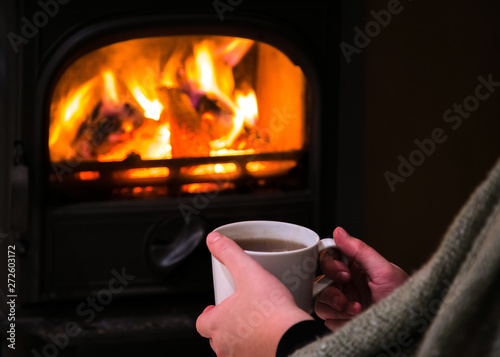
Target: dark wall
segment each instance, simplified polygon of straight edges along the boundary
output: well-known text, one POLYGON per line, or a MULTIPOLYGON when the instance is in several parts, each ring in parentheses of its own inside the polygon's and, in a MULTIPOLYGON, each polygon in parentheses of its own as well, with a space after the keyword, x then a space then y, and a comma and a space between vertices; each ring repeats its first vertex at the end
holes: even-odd
POLYGON ((356 25, 366 33, 366 25, 375 20, 374 10, 385 26, 368 25, 373 36, 368 40, 359 35, 355 46, 356 29, 351 28, 350 36, 343 36, 356 50, 350 57, 362 56, 365 62, 364 105, 366 125, 366 164, 365 168, 366 212, 365 240, 391 260, 410 271, 419 268, 437 247, 452 219, 477 185, 481 182, 500 154, 500 3, 488 0, 472 1, 382 1, 366 0, 364 10, 365 18, 356 25), (388 5, 393 12, 389 21, 387 14, 388 5), (419 141, 424 149, 419 148, 415 140, 419 141), (495 82, 487 85, 481 82, 495 82))

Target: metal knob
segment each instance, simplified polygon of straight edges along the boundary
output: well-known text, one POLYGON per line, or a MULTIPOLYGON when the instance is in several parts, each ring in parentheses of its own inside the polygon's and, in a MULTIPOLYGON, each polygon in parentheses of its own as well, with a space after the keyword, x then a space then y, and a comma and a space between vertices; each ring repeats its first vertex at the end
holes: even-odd
POLYGON ((153 272, 164 276, 169 273, 191 254, 200 244, 204 239, 208 233, 208 228, 206 222, 201 218, 196 216, 192 216, 187 219, 180 217, 169 219, 164 218, 158 221, 151 227, 146 236, 145 243, 145 255, 146 261, 149 267, 153 272))

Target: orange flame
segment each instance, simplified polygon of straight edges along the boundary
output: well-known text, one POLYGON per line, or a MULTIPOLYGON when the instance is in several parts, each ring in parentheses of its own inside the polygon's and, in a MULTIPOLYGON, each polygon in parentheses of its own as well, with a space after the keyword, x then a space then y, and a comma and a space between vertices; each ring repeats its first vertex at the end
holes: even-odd
POLYGON ((90 101, 90 97, 91 89, 95 86, 95 81, 89 80, 74 91, 61 99, 60 108, 57 109, 56 115, 50 127, 49 146, 52 155, 57 157, 67 155, 71 144, 71 137, 81 123, 81 120, 75 119, 78 115, 87 106, 90 101))
MULTIPOLYGON (((250 90, 246 95, 238 91, 234 91, 234 77, 232 73, 232 65, 234 65, 234 60, 227 60, 223 57, 218 60, 212 55, 214 51, 208 42, 202 42, 199 46, 195 46, 194 61, 188 62, 187 69, 187 77, 192 80, 197 80, 199 89, 216 97, 233 111, 232 128, 224 137, 211 141, 210 146, 216 151, 231 146, 235 140, 240 134, 245 124, 254 125, 258 115, 257 99, 254 91, 250 90)), ((243 41, 234 41, 225 48, 229 50, 225 54, 230 57, 241 58, 242 54, 248 50, 250 44, 248 40, 240 39, 243 41)))
POLYGON ((144 110, 144 117, 155 120, 159 120, 161 113, 163 110, 163 106, 158 99, 150 100, 146 98, 139 86, 134 86, 131 91, 137 101, 141 106, 144 110))
POLYGON ((135 136, 125 143, 117 145, 114 150, 107 154, 99 155, 98 160, 106 162, 109 161, 120 161, 127 157, 132 151, 141 151, 141 158, 145 160, 164 159, 168 159, 172 158, 172 148, 170 144, 170 132, 168 124, 169 123, 159 126, 157 121, 148 120, 138 131, 135 136))
POLYGON ((207 47, 203 45, 196 56, 197 73, 197 77, 199 81, 200 89, 206 92, 214 92, 218 91, 215 80, 214 70, 214 66, 209 52, 207 47))
POLYGON ((237 92, 236 97, 236 102, 238 106, 243 113, 245 119, 245 123, 250 125, 254 125, 258 117, 258 109, 257 100, 255 92, 252 89, 247 95, 241 94, 237 92))
POLYGON ((239 38, 235 38, 225 47, 223 47, 221 51, 225 62, 234 67, 235 65, 239 63, 243 56, 247 53, 251 46, 253 46, 254 42, 255 41, 247 39, 239 38))
POLYGON ((119 97, 117 93, 116 84, 114 76, 112 72, 108 70, 103 73, 103 79, 105 91, 104 92, 103 98, 105 103, 108 104, 112 104, 117 105, 120 101, 119 97))

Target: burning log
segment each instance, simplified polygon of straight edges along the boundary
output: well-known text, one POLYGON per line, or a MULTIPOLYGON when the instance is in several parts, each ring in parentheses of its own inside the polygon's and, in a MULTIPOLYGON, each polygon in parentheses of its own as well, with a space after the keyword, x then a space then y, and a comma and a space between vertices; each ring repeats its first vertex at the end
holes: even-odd
POLYGON ((160 96, 160 100, 166 109, 161 113, 160 122, 168 122, 170 125, 170 140, 172 148, 172 157, 200 157, 209 156, 210 150, 211 149, 209 143, 211 139, 209 134, 202 125, 202 119, 199 113, 193 107, 190 98, 182 89, 163 87, 159 89, 160 96))
POLYGON ((233 146, 238 149, 241 150, 253 149, 257 152, 263 152, 270 149, 271 139, 267 131, 261 131, 258 127, 245 125, 238 138, 234 141, 233 146))
POLYGON ((213 95, 206 93, 199 100, 196 109, 202 119, 201 124, 204 131, 208 132, 212 140, 215 140, 225 136, 232 130, 234 113, 228 105, 213 95))
POLYGON ((80 158, 86 160, 95 160, 100 155, 108 153, 114 146, 130 138, 133 131, 140 127, 144 121, 143 115, 129 104, 125 104, 121 106, 116 106, 104 105, 100 101, 94 108, 91 113, 81 124, 72 143, 72 147, 80 158))

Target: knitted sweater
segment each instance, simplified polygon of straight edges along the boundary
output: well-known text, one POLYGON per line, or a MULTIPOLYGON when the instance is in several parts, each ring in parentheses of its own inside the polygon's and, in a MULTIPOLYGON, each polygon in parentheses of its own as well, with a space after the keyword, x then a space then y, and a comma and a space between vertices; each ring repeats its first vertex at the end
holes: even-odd
POLYGON ((435 356, 500 356, 500 160, 486 179, 475 191, 448 229, 440 246, 431 259, 402 286, 335 332, 313 342, 295 352, 292 357, 331 356, 371 356, 375 357, 420 356, 430 357, 435 356))

